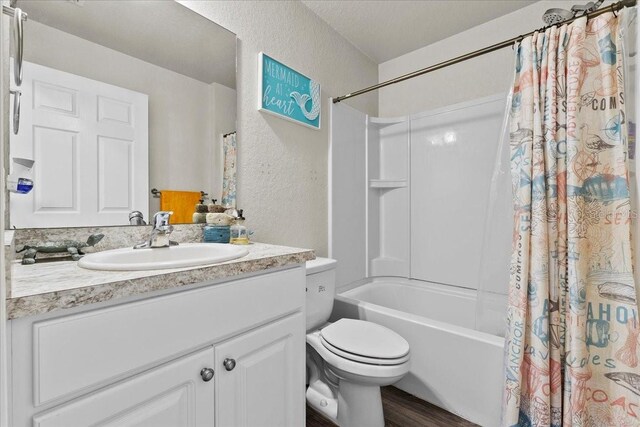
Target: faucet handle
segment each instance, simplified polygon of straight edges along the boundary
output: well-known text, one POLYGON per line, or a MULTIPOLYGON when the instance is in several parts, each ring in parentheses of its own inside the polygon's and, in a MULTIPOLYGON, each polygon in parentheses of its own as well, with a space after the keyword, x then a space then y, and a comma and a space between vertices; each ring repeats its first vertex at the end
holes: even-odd
POLYGON ((169 225, 169 221, 170 217, 173 213, 173 211, 160 211, 154 214, 154 219, 153 223, 154 225, 154 229, 158 229, 170 231, 171 227, 169 225))

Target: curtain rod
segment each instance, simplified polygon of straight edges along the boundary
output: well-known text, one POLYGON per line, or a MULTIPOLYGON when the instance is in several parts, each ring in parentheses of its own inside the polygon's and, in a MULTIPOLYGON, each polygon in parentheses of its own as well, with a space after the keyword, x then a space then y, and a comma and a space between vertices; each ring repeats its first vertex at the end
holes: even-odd
MULTIPOLYGON (((504 41, 454 58, 392 79, 386 81, 333 99, 333 103, 338 103, 344 100, 370 92, 384 87, 417 77, 449 66, 502 49, 522 40, 527 37, 551 27, 552 26, 548 26, 504 41)), ((565 25, 585 16, 589 19, 600 15, 607 12, 615 12, 620 10, 625 7, 631 7, 637 5, 637 0, 622 0, 611 5, 593 12, 574 17, 555 25, 565 25)))
POLYGON ((225 134, 223 134, 223 138, 224 138, 231 135, 236 134, 236 131, 233 131, 225 134))
MULTIPOLYGON (((2 10, 4 14, 11 16, 14 16, 15 12, 15 10, 13 7, 3 6, 2 5, 2 10)), ((23 12, 22 19, 23 21, 27 21, 27 14, 23 12)))

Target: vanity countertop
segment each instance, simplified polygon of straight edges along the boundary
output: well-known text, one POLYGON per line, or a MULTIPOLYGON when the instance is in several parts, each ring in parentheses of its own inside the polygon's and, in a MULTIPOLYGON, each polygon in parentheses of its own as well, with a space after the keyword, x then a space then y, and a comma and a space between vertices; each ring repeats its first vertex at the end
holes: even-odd
POLYGON ((313 250, 302 249, 259 243, 253 243, 247 246, 249 254, 241 258, 213 265, 173 269, 138 271, 102 271, 90 270, 79 267, 75 261, 61 261, 37 263, 33 265, 22 265, 17 261, 12 264, 11 286, 8 292, 7 307, 9 319, 13 319, 88 304, 107 301, 114 299, 142 294, 153 291, 176 288, 197 283, 212 281, 273 268, 302 263, 315 258, 313 250))

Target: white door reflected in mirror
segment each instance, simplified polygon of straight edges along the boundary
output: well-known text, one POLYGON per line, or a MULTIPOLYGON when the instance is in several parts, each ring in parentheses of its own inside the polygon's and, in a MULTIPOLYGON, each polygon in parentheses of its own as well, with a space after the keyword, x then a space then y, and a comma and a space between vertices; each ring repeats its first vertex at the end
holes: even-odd
MULTIPOLYGON (((16 139, 12 138, 9 158, 20 157, 36 160, 32 175, 33 189, 29 195, 15 194, 10 198, 9 217, 4 228, 90 227, 94 226, 129 225, 129 212, 141 210, 146 221, 167 202, 153 196, 151 189, 182 194, 206 192, 206 203, 223 196, 223 135, 236 131, 236 35, 178 2, 141 0, 84 2, 78 7, 67 2, 19 0, 18 6, 30 17, 25 23, 24 54, 25 67, 23 73, 22 125, 16 139), (135 100, 122 93, 146 97, 147 121, 135 100), (141 150, 148 139, 148 151, 141 150)), ((191 223, 196 199, 174 208, 177 223, 191 223)), ((9 160, 5 160, 5 169, 10 170, 9 160)))
POLYGON ((130 212, 136 210, 148 216, 149 201, 147 191, 149 175, 148 146, 148 95, 32 63, 23 62, 24 78, 22 117, 23 126, 19 134, 10 136, 11 156, 35 160, 35 186, 30 194, 12 194, 10 204, 12 225, 22 229, 30 227, 111 225, 124 222, 130 212))

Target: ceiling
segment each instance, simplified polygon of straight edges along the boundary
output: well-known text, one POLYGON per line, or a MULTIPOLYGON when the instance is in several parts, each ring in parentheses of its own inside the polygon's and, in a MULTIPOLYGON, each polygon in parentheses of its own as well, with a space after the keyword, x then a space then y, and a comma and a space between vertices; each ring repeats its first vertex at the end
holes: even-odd
POLYGON ((390 1, 363 0, 353 1, 325 0, 301 0, 306 6, 375 62, 379 64, 476 26, 534 3, 536 0, 433 0, 411 1, 400 0, 390 1))
MULTIPOLYGON (((209 84, 215 82, 235 89, 236 61, 236 38, 233 33, 174 1, 117 1, 101 0, 45 1, 19 0, 16 6, 28 13, 30 19, 112 49, 209 84)), ((27 21, 25 31, 29 30, 27 21)))

